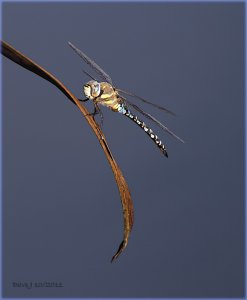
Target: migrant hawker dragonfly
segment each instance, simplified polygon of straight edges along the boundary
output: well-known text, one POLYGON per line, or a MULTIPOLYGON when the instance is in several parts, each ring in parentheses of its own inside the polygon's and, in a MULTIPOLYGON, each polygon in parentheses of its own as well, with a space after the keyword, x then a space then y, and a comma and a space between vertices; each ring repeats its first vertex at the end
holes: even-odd
POLYGON ((112 111, 120 113, 124 115, 130 119, 143 129, 154 142, 165 156, 168 157, 167 149, 164 144, 152 130, 141 120, 134 114, 130 111, 129 106, 135 110, 143 115, 179 141, 185 142, 175 134, 153 116, 139 108, 139 107, 125 98, 122 94, 134 97, 142 101, 171 114, 175 114, 163 107, 162 107, 132 93, 116 88, 113 84, 112 80, 108 74, 104 71, 91 59, 84 53, 69 42, 69 46, 96 72, 99 78, 104 81, 99 82, 87 72, 83 70, 84 73, 92 79, 84 85, 83 88, 86 99, 84 100, 80 99, 78 100, 83 101, 92 100, 94 105, 94 111, 93 115, 99 113, 101 116, 101 121, 103 121, 103 116, 99 107, 98 104, 105 106, 111 109, 112 111))

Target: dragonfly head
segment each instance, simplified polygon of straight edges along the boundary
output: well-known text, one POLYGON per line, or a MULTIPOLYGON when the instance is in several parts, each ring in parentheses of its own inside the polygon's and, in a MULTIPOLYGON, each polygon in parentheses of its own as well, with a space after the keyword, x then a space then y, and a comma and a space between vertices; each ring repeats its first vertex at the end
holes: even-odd
POLYGON ((100 83, 94 80, 93 80, 91 81, 90 81, 83 86, 84 93, 87 98, 89 99, 93 99, 99 96, 100 92, 100 83))

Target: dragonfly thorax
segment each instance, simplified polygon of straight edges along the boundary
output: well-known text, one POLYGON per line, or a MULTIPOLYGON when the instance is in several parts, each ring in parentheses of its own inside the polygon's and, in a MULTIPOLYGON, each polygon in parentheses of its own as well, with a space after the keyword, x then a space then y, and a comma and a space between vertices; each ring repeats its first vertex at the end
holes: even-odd
POLYGON ((93 80, 91 81, 90 81, 83 86, 84 93, 87 98, 89 99, 93 99, 99 96, 100 94, 100 83, 94 80, 93 80))

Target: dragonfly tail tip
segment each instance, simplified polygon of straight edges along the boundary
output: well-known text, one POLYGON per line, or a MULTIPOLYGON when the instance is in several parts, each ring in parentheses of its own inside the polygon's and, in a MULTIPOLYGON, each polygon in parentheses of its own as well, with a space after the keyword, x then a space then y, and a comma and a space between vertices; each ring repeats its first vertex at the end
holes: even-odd
POLYGON ((162 151, 165 157, 166 156, 168 159, 168 153, 165 149, 164 151, 162 151))

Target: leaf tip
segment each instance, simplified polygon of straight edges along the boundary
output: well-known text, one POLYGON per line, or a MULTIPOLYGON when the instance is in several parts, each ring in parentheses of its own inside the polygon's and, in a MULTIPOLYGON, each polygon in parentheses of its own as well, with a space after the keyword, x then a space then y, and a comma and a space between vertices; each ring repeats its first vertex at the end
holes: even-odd
POLYGON ((123 240, 120 245, 115 255, 112 257, 111 262, 112 263, 116 260, 126 247, 127 245, 127 240, 123 240))

